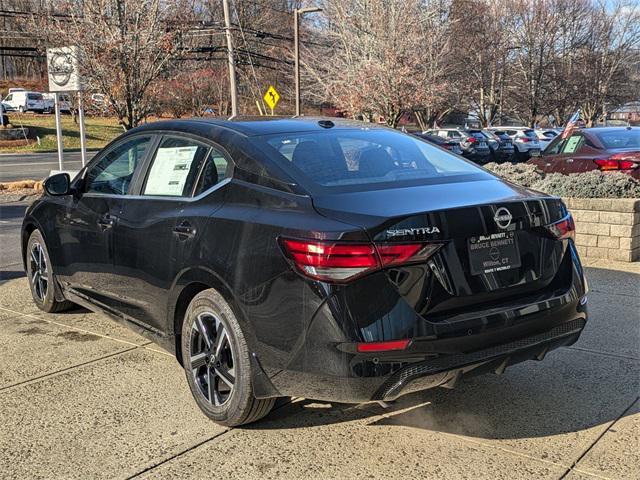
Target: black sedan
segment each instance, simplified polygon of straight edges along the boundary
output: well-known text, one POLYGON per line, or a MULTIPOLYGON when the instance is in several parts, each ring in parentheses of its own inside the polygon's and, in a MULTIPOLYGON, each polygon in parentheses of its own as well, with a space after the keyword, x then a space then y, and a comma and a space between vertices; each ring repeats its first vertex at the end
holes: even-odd
POLYGON ((62 311, 76 304, 104 313, 134 328, 176 355, 197 404, 208 417, 224 425, 240 425, 258 420, 269 412, 278 396, 296 396, 342 402, 389 402, 408 392, 438 386, 452 387, 463 375, 487 372, 503 373, 510 365, 530 359, 541 360, 550 349, 576 342, 587 320, 585 277, 573 242, 574 224, 562 200, 515 186, 461 158, 410 135, 374 125, 334 119, 210 120, 163 121, 131 130, 103 149, 72 181, 64 172, 45 181, 45 194, 27 210, 22 229, 23 258, 35 304, 46 312, 62 311))

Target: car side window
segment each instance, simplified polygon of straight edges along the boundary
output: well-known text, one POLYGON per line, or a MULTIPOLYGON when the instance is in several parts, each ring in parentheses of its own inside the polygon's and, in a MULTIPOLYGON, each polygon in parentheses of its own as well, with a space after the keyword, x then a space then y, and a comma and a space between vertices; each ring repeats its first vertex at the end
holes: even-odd
POLYGON ((570 154, 574 153, 580 149, 584 142, 584 137, 580 134, 575 134, 570 136, 562 148, 562 154, 570 154))
POLYGON ((564 139, 563 139, 560 134, 553 139, 544 151, 545 155, 555 155, 559 154, 561 150, 564 143, 564 139))
POLYGON ((86 192, 121 195, 127 194, 136 169, 143 158, 151 142, 151 137, 137 137, 114 147, 110 150, 94 165, 88 170, 85 178, 86 192))
POLYGON ((196 196, 206 191, 228 177, 228 162, 221 152, 214 148, 213 147, 205 161, 200 173, 196 187, 193 195, 196 196))
POLYGON ((203 164, 209 155, 210 146, 189 138, 169 137, 164 137, 157 150, 148 172, 142 194, 152 196, 172 196, 179 197, 190 196, 197 181, 199 173, 203 164))

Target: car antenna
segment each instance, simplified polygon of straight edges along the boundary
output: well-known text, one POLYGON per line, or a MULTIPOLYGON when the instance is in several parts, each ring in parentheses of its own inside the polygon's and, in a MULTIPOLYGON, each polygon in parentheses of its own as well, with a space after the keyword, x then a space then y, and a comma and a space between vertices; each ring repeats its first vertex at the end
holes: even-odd
POLYGON ((329 120, 321 120, 319 121, 318 122, 319 126, 323 128, 331 128, 335 126, 334 122, 333 122, 329 120))

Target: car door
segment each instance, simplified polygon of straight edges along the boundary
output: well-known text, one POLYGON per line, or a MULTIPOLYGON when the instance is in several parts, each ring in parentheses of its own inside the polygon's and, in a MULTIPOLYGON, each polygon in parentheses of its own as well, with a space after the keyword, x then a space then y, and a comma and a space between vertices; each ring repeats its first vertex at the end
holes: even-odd
POLYGON ((78 182, 80 192, 72 196, 68 202, 65 213, 57 220, 60 239, 62 264, 59 270, 60 280, 79 295, 109 310, 118 310, 119 302, 116 290, 118 279, 114 276, 113 249, 114 244, 113 229, 118 221, 118 217, 124 201, 139 172, 143 161, 151 148, 154 139, 153 135, 139 135, 131 137, 127 137, 104 150, 91 163, 84 172, 82 180, 78 182))
POLYGON ((119 281, 117 289, 121 311, 150 330, 162 332, 166 329, 167 304, 172 285, 184 264, 184 260, 196 251, 207 226, 207 220, 213 211, 222 206, 224 191, 216 188, 226 176, 229 163, 221 149, 201 139, 180 134, 167 134, 162 137, 155 152, 149 159, 136 187, 136 195, 128 197, 121 210, 119 220, 114 229, 115 261, 115 273, 119 281))
POLYGON ((574 163, 580 159, 582 148, 585 142, 585 138, 581 132, 575 132, 567 137, 560 147, 558 153, 554 156, 550 166, 549 172, 561 173, 566 174, 575 172, 574 163))
POLYGON ((530 158, 527 162, 535 165, 544 172, 554 172, 556 168, 558 168, 561 152, 565 142, 561 135, 558 135, 545 149, 540 156, 530 158))
POLYGON ((588 136, 581 132, 576 132, 569 137, 563 146, 559 161, 562 167, 561 173, 567 174, 587 172, 598 168, 594 160, 601 158, 606 157, 606 153, 602 150, 596 147, 591 141, 588 136))

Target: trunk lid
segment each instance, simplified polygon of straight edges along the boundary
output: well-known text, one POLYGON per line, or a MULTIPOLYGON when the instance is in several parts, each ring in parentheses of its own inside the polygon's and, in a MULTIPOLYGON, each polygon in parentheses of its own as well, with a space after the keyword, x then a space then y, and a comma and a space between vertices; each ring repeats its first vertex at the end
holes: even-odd
POLYGON ((314 205, 321 214, 365 229, 375 243, 425 241, 444 244, 426 265, 412 265, 391 269, 387 273, 403 297, 422 315, 429 313, 431 322, 441 315, 447 316, 473 305, 484 305, 493 308, 551 285, 561 267, 564 250, 563 243, 552 238, 544 227, 563 218, 567 212, 560 199, 529 191, 496 179, 480 181, 354 192, 314 197, 314 205), (414 279, 408 284, 398 280, 404 278, 414 279))

